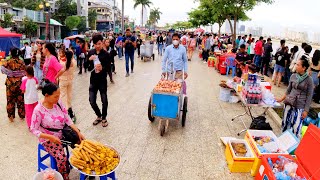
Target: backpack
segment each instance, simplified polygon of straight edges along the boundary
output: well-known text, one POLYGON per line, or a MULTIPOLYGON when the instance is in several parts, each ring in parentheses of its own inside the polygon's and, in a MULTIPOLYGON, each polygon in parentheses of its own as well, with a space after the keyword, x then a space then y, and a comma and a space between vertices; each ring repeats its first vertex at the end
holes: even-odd
POLYGON ((187 43, 187 42, 186 38, 183 38, 182 41, 182 45, 184 45, 184 47, 187 43))
POLYGON ((196 40, 194 39, 192 39, 190 43, 190 47, 195 47, 196 45, 196 40))
POLYGON ((263 116, 259 116, 255 118, 254 118, 249 128, 249 129, 264 130, 272 130, 272 129, 269 123, 266 122, 266 118, 263 116))

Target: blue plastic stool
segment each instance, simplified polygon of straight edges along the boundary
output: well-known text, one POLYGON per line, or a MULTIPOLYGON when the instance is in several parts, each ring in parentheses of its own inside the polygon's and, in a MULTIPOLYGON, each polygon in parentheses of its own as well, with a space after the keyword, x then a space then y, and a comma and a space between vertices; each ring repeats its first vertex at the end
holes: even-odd
MULTIPOLYGON (((48 166, 44 164, 43 165, 43 160, 44 161, 48 158, 50 158, 50 164, 51 168, 57 171, 58 171, 57 164, 55 158, 48 153, 46 151, 43 145, 39 143, 38 146, 38 172, 41 172, 39 171, 44 170, 48 168, 48 166), (47 153, 46 155, 42 156, 41 155, 41 151, 43 151, 47 153)), ((70 154, 69 153, 68 147, 65 145, 63 145, 66 150, 66 155, 68 160, 69 159, 70 154)), ((72 166, 70 166, 69 161, 68 162, 68 163, 70 167, 71 170, 72 166)))
POLYGON ((232 77, 234 77, 236 72, 235 58, 233 57, 229 57, 226 59, 227 65, 227 70, 226 75, 228 75, 231 67, 232 70, 232 77))
MULTIPOLYGON (((113 179, 111 180, 116 180, 116 177, 115 172, 113 172, 109 174, 104 176, 100 176, 100 180, 107 180, 109 178, 113 179)), ((80 173, 80 180, 85 180, 87 176, 87 175, 80 173)))

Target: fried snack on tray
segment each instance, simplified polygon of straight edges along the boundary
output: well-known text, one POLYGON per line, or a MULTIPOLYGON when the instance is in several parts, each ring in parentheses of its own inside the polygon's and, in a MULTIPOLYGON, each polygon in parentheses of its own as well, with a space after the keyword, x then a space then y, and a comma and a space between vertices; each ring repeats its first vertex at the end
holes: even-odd
POLYGON ((70 159, 70 163, 75 167, 87 174, 92 174, 99 175, 108 173, 114 170, 118 165, 120 160, 118 155, 116 151, 103 145, 103 144, 89 140, 83 140, 80 145, 76 145, 76 148, 72 150, 72 156, 70 159))
POLYGON ((239 156, 244 157, 246 155, 247 151, 246 145, 243 143, 236 143, 232 142, 231 144, 233 149, 234 149, 236 155, 239 156))
POLYGON ((175 81, 165 80, 160 80, 154 89, 154 91, 159 92, 178 93, 177 94, 180 92, 182 86, 181 83, 175 81))

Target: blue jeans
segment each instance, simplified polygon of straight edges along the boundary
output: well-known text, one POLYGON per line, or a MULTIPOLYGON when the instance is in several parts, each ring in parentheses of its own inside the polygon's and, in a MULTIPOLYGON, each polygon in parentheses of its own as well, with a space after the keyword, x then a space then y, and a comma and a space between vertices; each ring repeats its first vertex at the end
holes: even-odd
POLYGON ((36 61, 36 64, 34 66, 34 75, 40 82, 42 79, 43 73, 41 68, 40 67, 40 61, 36 61))
POLYGON ((126 72, 129 73, 129 59, 130 57, 131 65, 131 71, 133 71, 134 65, 134 51, 132 52, 125 52, 125 56, 126 66, 126 72))
POLYGON ((255 55, 254 60, 255 65, 260 68, 261 68, 261 58, 262 60, 261 55, 255 55))
POLYGON ((122 48, 120 47, 121 48, 117 48, 118 54, 119 59, 122 58, 122 48))
POLYGON ((163 48, 163 44, 158 44, 158 53, 161 57, 162 56, 163 48))

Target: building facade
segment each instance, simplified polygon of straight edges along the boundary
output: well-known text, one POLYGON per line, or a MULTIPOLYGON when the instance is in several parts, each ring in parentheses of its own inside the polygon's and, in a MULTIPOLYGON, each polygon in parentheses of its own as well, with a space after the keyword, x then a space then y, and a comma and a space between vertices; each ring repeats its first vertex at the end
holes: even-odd
MULTIPOLYGON (((27 17, 38 24, 38 29, 36 35, 35 33, 35 37, 43 39, 45 39, 46 35, 46 16, 45 12, 41 11, 36 11, 30 10, 23 8, 24 9, 13 7, 5 3, 0 3, 0 19, 3 20, 4 16, 4 14, 8 13, 13 15, 12 22, 16 27, 21 27, 23 26, 22 22, 24 17, 27 17)), ((61 33, 61 24, 55 20, 51 19, 50 22, 50 39, 61 39, 60 35, 61 33)))

